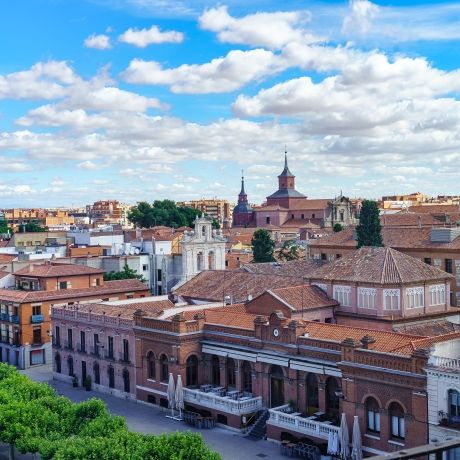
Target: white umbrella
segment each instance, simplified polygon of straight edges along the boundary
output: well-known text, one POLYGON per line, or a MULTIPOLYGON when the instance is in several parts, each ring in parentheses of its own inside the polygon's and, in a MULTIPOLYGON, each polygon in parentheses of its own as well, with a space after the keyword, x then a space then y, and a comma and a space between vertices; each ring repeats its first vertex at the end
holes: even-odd
POLYGON ((332 455, 335 453, 333 452, 334 444, 333 446, 334 440, 334 432, 332 431, 330 431, 328 435, 327 452, 327 453, 332 455))
POLYGON ((342 459, 346 459, 348 457, 349 453, 349 432, 346 418, 345 413, 342 413, 341 422, 339 429, 340 452, 340 456, 342 459))
POLYGON ((184 408, 184 393, 182 383, 181 375, 179 374, 177 378, 176 388, 175 393, 175 401, 176 407, 179 411, 179 416, 181 419, 181 412, 184 408))
POLYGON ((362 460, 362 445, 361 434, 359 424, 358 416, 354 416, 353 430, 352 439, 352 459, 355 460, 362 460))
POLYGON ((174 374, 170 373, 169 378, 167 390, 168 405, 171 409, 171 416, 174 416, 175 395, 175 385, 173 375, 174 374))

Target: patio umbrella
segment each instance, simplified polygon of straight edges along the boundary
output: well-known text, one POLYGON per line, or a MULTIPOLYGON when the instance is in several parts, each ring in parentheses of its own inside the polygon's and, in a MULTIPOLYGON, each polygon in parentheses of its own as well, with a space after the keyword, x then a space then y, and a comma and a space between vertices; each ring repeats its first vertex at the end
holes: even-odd
POLYGON ((181 412, 184 408, 184 393, 182 383, 181 375, 179 374, 177 378, 176 388, 175 393, 175 401, 176 407, 179 411, 179 416, 181 419, 181 412))
POLYGON ((330 431, 328 437, 327 452, 330 456, 331 455, 335 456, 339 454, 339 442, 337 432, 333 431, 330 431))
POLYGON ((348 457, 349 453, 349 432, 347 423, 345 413, 342 413, 341 422, 339 429, 339 435, 340 449, 340 456, 342 459, 346 459, 348 457))
POLYGON ((167 391, 168 407, 172 408, 171 409, 171 416, 174 416, 175 395, 175 385, 173 375, 174 374, 170 373, 169 376, 167 391))
POLYGON ((362 445, 361 434, 359 424, 358 416, 354 416, 353 430, 352 439, 352 459, 355 460, 362 460, 362 445))

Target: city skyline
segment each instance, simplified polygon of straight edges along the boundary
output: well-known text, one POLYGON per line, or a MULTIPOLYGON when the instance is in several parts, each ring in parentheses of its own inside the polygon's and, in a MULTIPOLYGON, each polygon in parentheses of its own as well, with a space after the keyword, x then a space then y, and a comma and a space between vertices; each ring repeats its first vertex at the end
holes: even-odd
POLYGON ((106 197, 130 203, 167 198, 183 201, 215 196, 235 202, 240 188, 240 170, 244 168, 249 201, 260 204, 276 187, 276 177, 282 170, 285 144, 299 191, 312 198, 331 198, 339 194, 373 198, 387 194, 421 191, 432 195, 460 193, 454 163, 460 157, 459 110, 460 71, 456 51, 460 42, 460 3, 429 1, 371 2, 366 0, 303 3, 296 0, 286 1, 281 9, 275 1, 246 3, 234 0, 221 4, 204 0, 198 2, 142 0, 118 1, 38 1, 31 3, 21 1, 4 5, 0 24, 4 58, 0 66, 0 157, 3 161, 0 182, 1 207, 25 207, 82 205, 106 197))

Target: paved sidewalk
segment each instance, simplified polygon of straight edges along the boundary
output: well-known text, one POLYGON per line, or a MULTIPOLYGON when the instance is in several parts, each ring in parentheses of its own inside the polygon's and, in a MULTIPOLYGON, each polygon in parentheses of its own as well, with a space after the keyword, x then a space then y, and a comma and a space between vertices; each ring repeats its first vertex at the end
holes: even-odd
MULTIPOLYGON (((130 429, 141 433, 158 434, 176 431, 185 431, 200 432, 208 445, 213 449, 219 452, 224 460, 253 460, 259 458, 278 460, 287 458, 280 455, 277 445, 267 441, 252 441, 235 432, 221 428, 215 428, 211 430, 198 430, 183 423, 164 417, 167 413, 157 407, 125 400, 94 391, 88 392, 81 388, 74 388, 70 385, 59 381, 50 380, 51 376, 51 370, 49 366, 41 366, 22 371, 33 380, 47 382, 55 388, 59 394, 66 396, 76 402, 85 400, 92 397, 97 397, 104 401, 112 414, 124 416, 130 429)), ((0 452, 0 459, 3 459, 0 452)))

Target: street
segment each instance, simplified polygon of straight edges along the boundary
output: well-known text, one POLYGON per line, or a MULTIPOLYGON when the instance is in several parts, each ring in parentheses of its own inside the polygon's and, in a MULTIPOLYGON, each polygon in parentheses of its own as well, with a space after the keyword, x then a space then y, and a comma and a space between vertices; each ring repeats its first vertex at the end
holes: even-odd
MULTIPOLYGON (((165 417, 167 413, 156 406, 151 406, 118 398, 94 391, 88 392, 81 388, 75 388, 65 383, 51 380, 51 366, 40 366, 21 371, 36 381, 47 382, 55 388, 58 393, 67 397, 76 403, 93 397, 97 397, 104 401, 112 414, 121 416, 125 418, 130 429, 137 432, 149 434, 159 434, 168 432, 188 430, 194 432, 200 432, 208 445, 213 449, 219 452, 223 460, 231 460, 236 459, 241 460, 263 458, 276 460, 286 458, 279 453, 278 445, 264 440, 253 441, 238 433, 222 428, 215 428, 211 430, 199 430, 174 420, 165 417)), ((7 459, 7 447, 0 446, 0 460, 7 459)), ((17 460, 32 459, 32 456, 24 456, 18 455, 17 460)))

